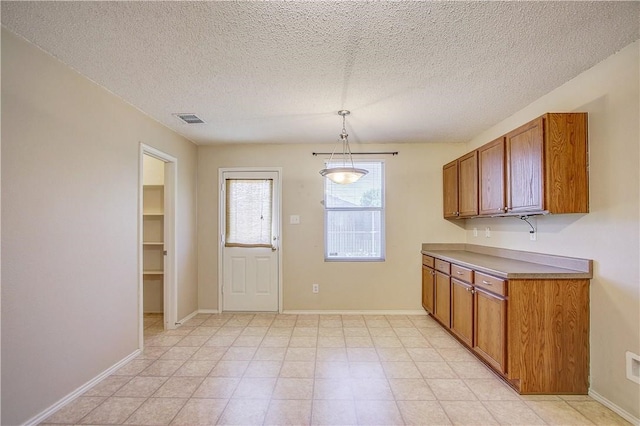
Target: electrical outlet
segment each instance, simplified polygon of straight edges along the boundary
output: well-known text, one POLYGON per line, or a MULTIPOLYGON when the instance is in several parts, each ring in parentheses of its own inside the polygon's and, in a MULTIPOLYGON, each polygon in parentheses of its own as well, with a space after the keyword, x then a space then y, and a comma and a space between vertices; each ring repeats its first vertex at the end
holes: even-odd
POLYGON ((536 241, 537 239, 537 232, 533 231, 530 231, 529 236, 530 234, 530 241, 536 241))
POLYGON ((485 236, 486 238, 490 238, 491 236, 491 231, 490 227, 486 227, 485 230, 485 236))
POLYGON ((478 237, 478 230, 475 226, 473 229, 473 235, 474 237, 478 237))
POLYGON ((312 287, 312 292, 315 293, 319 293, 319 284, 313 284, 312 287))

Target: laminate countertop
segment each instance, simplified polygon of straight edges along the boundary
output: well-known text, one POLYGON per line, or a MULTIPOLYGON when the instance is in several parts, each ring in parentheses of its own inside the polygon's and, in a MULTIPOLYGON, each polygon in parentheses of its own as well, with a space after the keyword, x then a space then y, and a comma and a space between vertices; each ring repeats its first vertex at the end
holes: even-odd
POLYGON ((592 260, 520 251, 467 244, 434 244, 424 243, 421 253, 433 257, 481 272, 505 279, 589 279, 593 278, 592 265, 592 260))

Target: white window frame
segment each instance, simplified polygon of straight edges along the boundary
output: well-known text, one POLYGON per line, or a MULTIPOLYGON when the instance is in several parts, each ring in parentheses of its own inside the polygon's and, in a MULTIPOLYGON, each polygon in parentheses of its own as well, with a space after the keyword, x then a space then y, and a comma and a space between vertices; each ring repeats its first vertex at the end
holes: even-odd
MULTIPOLYGON (((359 168, 358 164, 367 163, 381 163, 381 207, 359 207, 355 208, 347 207, 339 207, 331 208, 326 206, 327 184, 327 180, 325 177, 323 198, 324 212, 324 258, 325 262, 384 262, 386 259, 386 222, 385 218, 386 202, 386 196, 385 173, 386 165, 384 160, 380 159, 375 159, 357 160, 353 159, 354 167, 359 168), (380 211, 380 257, 337 257, 328 255, 328 217, 330 211, 380 211)), ((325 161, 325 167, 328 167, 329 161, 325 161)))

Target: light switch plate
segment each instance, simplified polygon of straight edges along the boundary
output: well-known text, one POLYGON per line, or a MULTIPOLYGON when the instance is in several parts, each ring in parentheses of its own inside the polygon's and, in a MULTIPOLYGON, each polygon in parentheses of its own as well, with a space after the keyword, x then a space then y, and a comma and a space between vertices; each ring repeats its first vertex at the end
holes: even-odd
POLYGON ((298 215, 290 215, 290 224, 294 224, 295 225, 300 224, 300 216, 298 215))

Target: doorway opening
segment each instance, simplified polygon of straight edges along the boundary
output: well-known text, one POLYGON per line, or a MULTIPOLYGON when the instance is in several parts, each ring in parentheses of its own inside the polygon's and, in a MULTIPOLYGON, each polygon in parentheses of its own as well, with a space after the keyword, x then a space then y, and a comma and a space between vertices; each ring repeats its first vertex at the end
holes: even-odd
POLYGON ((174 157, 141 143, 140 156, 140 190, 139 201, 140 215, 139 238, 140 242, 139 259, 140 274, 139 283, 139 332, 140 348, 144 347, 144 340, 152 337, 162 331, 175 328, 177 319, 176 281, 176 257, 175 253, 176 241, 175 223, 176 177, 177 161, 174 157))

